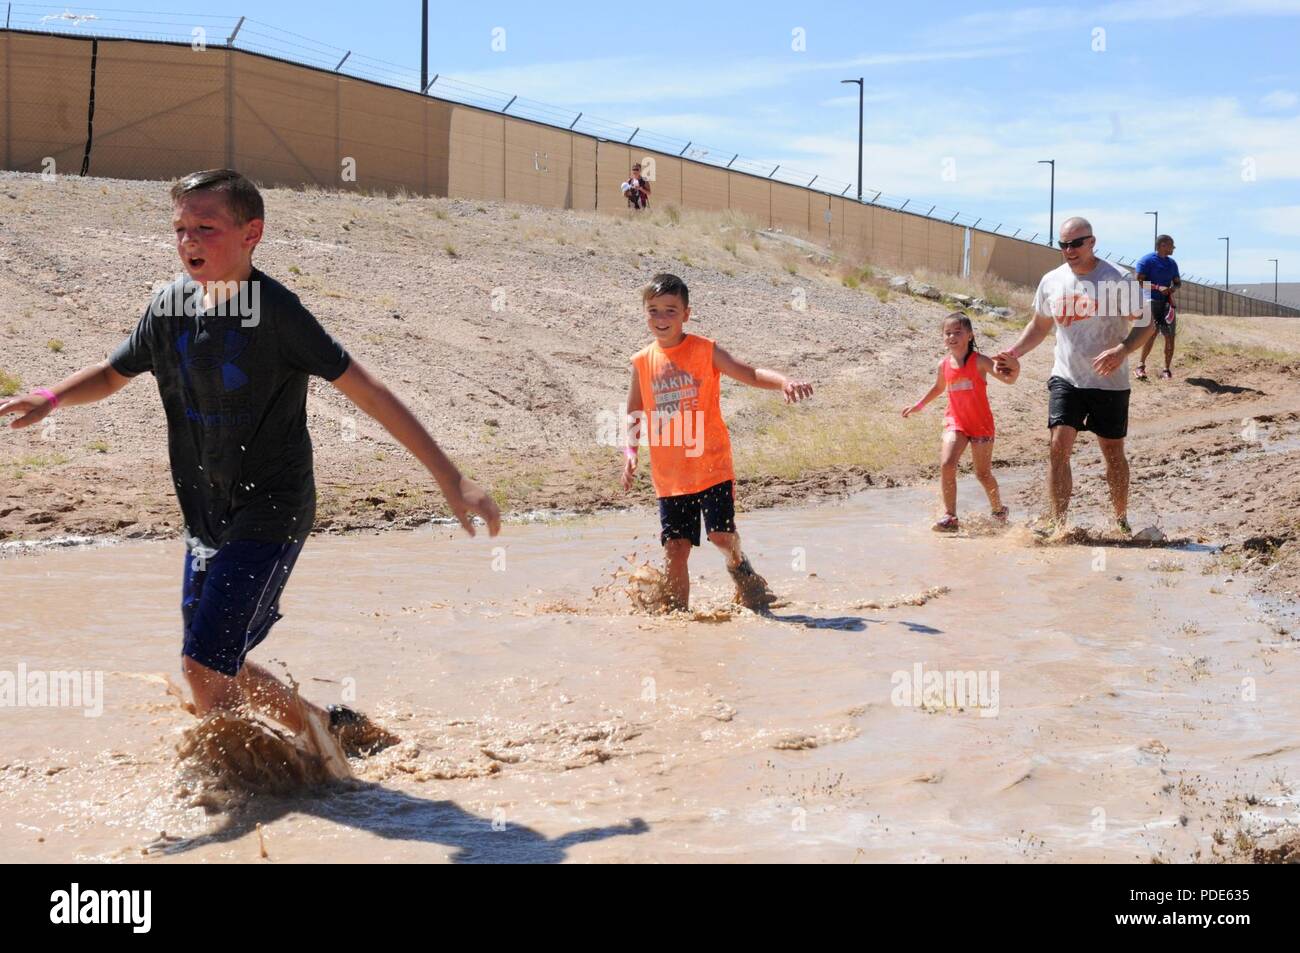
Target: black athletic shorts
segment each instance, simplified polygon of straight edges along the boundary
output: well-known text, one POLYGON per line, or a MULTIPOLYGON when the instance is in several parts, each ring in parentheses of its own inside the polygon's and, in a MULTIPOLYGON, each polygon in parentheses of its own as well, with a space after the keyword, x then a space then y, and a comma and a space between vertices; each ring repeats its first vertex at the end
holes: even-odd
POLYGON ((1173 337, 1175 333, 1174 323, 1168 320, 1169 306, 1169 301, 1157 301, 1153 299, 1150 303, 1153 322, 1160 333, 1166 336, 1173 337))
POLYGON ((1048 380, 1049 398, 1049 429, 1063 424, 1080 431, 1091 431, 1099 437, 1109 439, 1123 439, 1127 432, 1130 391, 1087 388, 1078 388, 1062 378, 1054 376, 1048 380))
POLYGON ((734 486, 732 481, 726 481, 696 493, 658 498, 661 527, 661 545, 671 539, 689 539, 693 546, 699 546, 701 541, 700 519, 702 515, 707 532, 735 532, 734 486))

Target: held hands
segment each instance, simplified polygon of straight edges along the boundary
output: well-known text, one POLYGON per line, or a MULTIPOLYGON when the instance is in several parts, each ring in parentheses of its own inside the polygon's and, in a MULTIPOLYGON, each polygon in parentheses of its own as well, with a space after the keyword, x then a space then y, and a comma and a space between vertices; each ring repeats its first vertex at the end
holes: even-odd
POLYGON ((1108 376, 1117 370, 1128 354, 1125 345, 1121 344, 1101 352, 1092 362, 1093 369, 1102 376, 1108 376))
POLYGON ((45 418, 53 410, 54 406, 52 402, 44 396, 36 394, 30 394, 0 402, 0 418, 9 414, 15 414, 20 415, 8 425, 12 429, 21 429, 36 424, 45 418))
POLYGON ((994 371, 1000 378, 1007 375, 1014 376, 1018 375, 1020 368, 1020 359, 1008 349, 994 356, 994 371))
POLYGON ((487 524, 490 536, 496 537, 500 530, 500 512, 492 498, 475 483, 467 478, 462 477, 454 490, 445 494, 448 503, 454 515, 468 534, 473 537, 476 533, 471 516, 476 515, 482 518, 487 524))
POLYGON ((786 403, 796 403, 804 399, 810 398, 813 393, 813 384, 800 381, 792 381, 787 379, 783 385, 782 389, 786 403))

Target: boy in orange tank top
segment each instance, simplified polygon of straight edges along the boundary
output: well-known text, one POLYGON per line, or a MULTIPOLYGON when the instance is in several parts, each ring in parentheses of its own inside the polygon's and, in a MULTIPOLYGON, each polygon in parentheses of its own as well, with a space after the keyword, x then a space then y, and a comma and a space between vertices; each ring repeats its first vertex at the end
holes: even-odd
POLYGON ((781 390, 790 404, 812 396, 812 385, 739 361, 710 339, 683 332, 690 315, 688 287, 678 276, 660 273, 642 290, 642 301, 654 341, 631 358, 632 374, 626 409, 630 424, 621 484, 628 491, 636 474, 639 443, 648 442, 651 460, 651 474, 658 499, 670 603, 676 610, 689 607, 688 560, 692 547, 700 545, 700 521, 702 516, 709 539, 722 551, 736 587, 736 601, 754 610, 767 609, 776 599, 744 555, 735 526, 733 469, 729 434, 720 409, 720 378, 722 374, 754 387, 781 390))

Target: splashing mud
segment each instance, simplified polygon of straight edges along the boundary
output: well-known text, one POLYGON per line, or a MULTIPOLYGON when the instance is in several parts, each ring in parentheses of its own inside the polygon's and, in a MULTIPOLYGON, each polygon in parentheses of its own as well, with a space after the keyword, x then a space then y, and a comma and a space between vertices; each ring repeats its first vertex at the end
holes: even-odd
POLYGON ((909 594, 903 594, 887 599, 874 599, 850 604, 845 608, 858 610, 865 609, 871 609, 876 610, 897 608, 907 606, 922 606, 935 599, 947 594, 952 590, 946 586, 934 586, 917 593, 909 594))
POLYGON ((319 719, 307 712, 308 731, 292 736, 258 719, 232 712, 216 711, 203 716, 197 724, 184 730, 177 752, 182 786, 180 795, 212 812, 232 809, 250 795, 291 795, 322 788, 353 777, 342 748, 319 719))

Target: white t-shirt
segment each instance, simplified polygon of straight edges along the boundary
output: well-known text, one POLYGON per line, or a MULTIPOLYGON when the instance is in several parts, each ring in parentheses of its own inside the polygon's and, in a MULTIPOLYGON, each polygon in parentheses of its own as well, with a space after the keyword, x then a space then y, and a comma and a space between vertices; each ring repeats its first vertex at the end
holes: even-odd
POLYGON ((1042 277, 1034 299, 1034 312, 1054 319, 1055 326, 1055 360, 1051 376, 1061 377, 1076 387, 1115 390, 1130 390, 1127 358, 1110 375, 1102 376, 1093 369, 1092 362, 1100 353, 1121 343, 1135 326, 1143 326, 1150 322, 1150 302, 1144 303, 1140 285, 1136 280, 1100 258, 1093 270, 1085 275, 1076 275, 1067 262, 1042 277))

